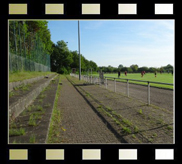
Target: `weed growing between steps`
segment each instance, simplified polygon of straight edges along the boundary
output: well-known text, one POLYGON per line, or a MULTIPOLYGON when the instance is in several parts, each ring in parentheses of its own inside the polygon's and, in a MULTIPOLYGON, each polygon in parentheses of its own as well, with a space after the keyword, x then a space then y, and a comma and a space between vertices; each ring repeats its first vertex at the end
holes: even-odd
POLYGON ((30 90, 32 85, 35 83, 31 83, 33 84, 22 85, 18 87, 14 88, 14 90, 10 91, 9 94, 9 98, 11 98, 11 97, 20 95, 21 93, 25 93, 25 92, 30 90))
MULTIPOLYGON (((47 143, 58 143, 62 142, 60 140, 60 128, 61 118, 61 114, 60 109, 57 108, 58 99, 60 94, 61 86, 62 85, 58 84, 58 88, 57 90, 55 99, 54 104, 53 111, 52 113, 50 125, 48 135, 47 143)), ((64 79, 64 76, 62 75, 60 75, 59 83, 61 83, 63 77, 64 79)))
POLYGON ((19 128, 21 129, 10 129, 9 132, 9 136, 18 136, 26 134, 25 133, 25 129, 23 128, 19 128))
POLYGON ((45 143, 49 124, 50 119, 52 111, 56 93, 57 88, 59 80, 59 77, 56 77, 55 79, 51 81, 49 85, 45 88, 42 91, 37 98, 35 98, 31 104, 12 122, 9 123, 9 143, 15 143, 13 144, 20 143, 45 143))

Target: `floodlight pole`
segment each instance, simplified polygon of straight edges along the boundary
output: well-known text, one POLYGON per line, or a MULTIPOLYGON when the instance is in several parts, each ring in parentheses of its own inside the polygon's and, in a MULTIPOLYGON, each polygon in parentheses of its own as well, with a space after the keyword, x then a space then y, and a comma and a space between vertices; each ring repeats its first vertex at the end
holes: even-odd
POLYGON ((81 60, 80 47, 80 33, 79 20, 78 21, 78 42, 79 56, 79 80, 81 80, 81 60))

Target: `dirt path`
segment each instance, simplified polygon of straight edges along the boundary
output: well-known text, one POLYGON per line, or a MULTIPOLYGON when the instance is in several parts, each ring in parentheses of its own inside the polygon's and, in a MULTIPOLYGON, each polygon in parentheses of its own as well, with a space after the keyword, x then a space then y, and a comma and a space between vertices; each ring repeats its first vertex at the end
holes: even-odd
POLYGON ((63 130, 62 131, 62 135, 61 137, 62 143, 120 143, 115 134, 110 131, 107 126, 101 119, 94 111, 92 108, 73 86, 65 77, 62 81, 63 84, 61 89, 60 96, 58 102, 58 108, 60 108, 62 115, 61 125, 63 130))

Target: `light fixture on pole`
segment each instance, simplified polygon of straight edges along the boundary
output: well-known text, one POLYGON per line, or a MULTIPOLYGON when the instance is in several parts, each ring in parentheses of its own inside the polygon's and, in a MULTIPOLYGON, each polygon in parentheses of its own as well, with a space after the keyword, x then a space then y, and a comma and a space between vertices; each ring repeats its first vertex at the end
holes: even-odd
POLYGON ((81 80, 81 60, 80 47, 80 33, 79 20, 78 21, 78 42, 79 56, 79 80, 81 80))

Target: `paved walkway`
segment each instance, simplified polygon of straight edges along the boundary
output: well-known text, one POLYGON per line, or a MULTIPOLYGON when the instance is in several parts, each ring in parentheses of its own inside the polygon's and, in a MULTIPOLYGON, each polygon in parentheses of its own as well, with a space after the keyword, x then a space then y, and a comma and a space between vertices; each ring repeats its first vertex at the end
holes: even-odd
POLYGON ((62 127, 62 132, 61 136, 63 144, 64 143, 120 143, 115 135, 109 130, 107 126, 101 119, 94 111, 91 107, 86 101, 73 86, 65 77, 62 81, 63 84, 61 88, 60 95, 58 102, 58 108, 60 108, 62 115, 62 121, 61 119, 62 127))
POLYGON ((145 103, 134 98, 129 98, 121 94, 110 91, 97 85, 90 85, 73 77, 67 77, 70 79, 68 81, 65 77, 62 81, 63 85, 62 85, 58 102, 58 109, 60 109, 62 114, 61 126, 60 129, 62 129, 61 138, 61 143, 131 143, 173 143, 173 112, 166 109, 151 105, 150 107, 145 103))

